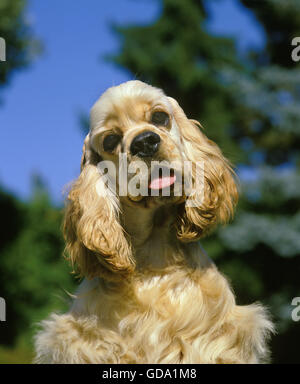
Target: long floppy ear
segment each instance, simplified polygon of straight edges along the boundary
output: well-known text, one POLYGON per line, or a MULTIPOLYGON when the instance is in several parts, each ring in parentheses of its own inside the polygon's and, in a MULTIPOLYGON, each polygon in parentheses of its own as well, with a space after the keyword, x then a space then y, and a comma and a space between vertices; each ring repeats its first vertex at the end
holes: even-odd
POLYGON ((237 189, 233 171, 228 161, 223 155, 219 147, 205 136, 201 130, 201 125, 196 121, 188 119, 176 100, 169 98, 173 108, 174 117, 181 134, 182 146, 187 160, 192 163, 192 177, 194 185, 198 171, 203 173, 201 191, 194 191, 179 208, 179 213, 176 225, 177 231, 177 237, 182 241, 186 242, 196 240, 205 235, 219 223, 226 223, 232 216, 238 197, 237 189), (200 164, 200 169, 196 167, 196 163, 200 164))
POLYGON ((74 183, 69 193, 65 212, 64 225, 64 233, 68 257, 80 276, 91 278, 101 276, 111 280, 119 280, 129 275, 134 269, 134 262, 132 258, 131 248, 126 238, 122 227, 119 221, 119 204, 118 197, 114 195, 108 189, 99 170, 97 168, 97 163, 101 160, 98 154, 90 147, 89 134, 84 142, 83 153, 81 164, 81 174, 74 183))

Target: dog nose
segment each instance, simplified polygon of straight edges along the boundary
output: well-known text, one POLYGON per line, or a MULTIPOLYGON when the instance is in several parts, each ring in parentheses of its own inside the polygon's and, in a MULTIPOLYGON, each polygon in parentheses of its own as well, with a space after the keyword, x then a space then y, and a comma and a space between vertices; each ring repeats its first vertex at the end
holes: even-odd
POLYGON ((140 157, 150 157, 154 155, 157 151, 159 146, 160 140, 160 136, 157 134, 151 131, 146 131, 136 136, 133 140, 130 147, 130 151, 132 155, 136 155, 140 157))

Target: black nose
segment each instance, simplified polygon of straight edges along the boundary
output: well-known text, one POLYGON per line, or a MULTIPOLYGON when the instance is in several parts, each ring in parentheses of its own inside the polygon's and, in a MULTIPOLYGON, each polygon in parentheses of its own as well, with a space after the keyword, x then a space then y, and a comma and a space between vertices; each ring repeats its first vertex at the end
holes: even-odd
POLYGON ((159 135, 155 133, 150 131, 147 131, 142 133, 135 137, 131 144, 130 149, 132 155, 136 155, 140 157, 150 157, 154 155, 157 151, 159 146, 160 141, 160 137, 159 135))

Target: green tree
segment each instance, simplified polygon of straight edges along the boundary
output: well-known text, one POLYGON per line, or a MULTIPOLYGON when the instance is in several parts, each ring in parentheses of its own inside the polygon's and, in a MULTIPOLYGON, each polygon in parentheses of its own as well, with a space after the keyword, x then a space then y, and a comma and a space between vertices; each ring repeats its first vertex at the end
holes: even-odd
POLYGON ((33 195, 29 202, 21 202, 5 192, 0 192, 0 207, 1 211, 7 219, 1 222, 0 263, 0 296, 5 298, 7 305, 7 322, 1 323, 0 332, 1 345, 13 345, 20 337, 29 341, 33 332, 35 323, 45 318, 50 311, 64 309, 68 300, 66 291, 72 291, 74 286, 67 263, 63 260, 62 256, 64 245, 61 232, 62 211, 51 204, 48 194, 39 179, 35 178, 33 195))
POLYGON ((291 60, 291 39, 300 28, 299 2, 270 0, 262 2, 240 1, 253 11, 266 32, 267 45, 261 51, 250 51, 243 59, 237 51, 233 40, 210 35, 206 32, 205 23, 208 16, 205 10, 205 2, 200 0, 163 0, 160 17, 151 26, 114 27, 122 40, 121 52, 111 58, 115 63, 128 69, 136 77, 163 88, 168 95, 176 98, 190 117, 201 121, 208 136, 216 141, 226 154, 236 165, 241 176, 248 172, 248 178, 242 178, 240 202, 236 218, 232 225, 218 230, 214 236, 205 239, 203 243, 208 252, 218 265, 231 279, 239 303, 243 304, 259 300, 268 305, 277 324, 278 335, 272 339, 273 362, 299 362, 298 345, 300 326, 291 320, 291 299, 299 295, 300 255, 300 216, 298 212, 300 192, 299 155, 300 112, 299 105, 300 71, 291 60))

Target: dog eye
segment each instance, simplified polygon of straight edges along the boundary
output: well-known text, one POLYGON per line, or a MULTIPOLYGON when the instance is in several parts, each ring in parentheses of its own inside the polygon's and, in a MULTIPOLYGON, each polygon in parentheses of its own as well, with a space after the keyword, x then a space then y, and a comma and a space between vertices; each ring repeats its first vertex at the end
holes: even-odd
POLYGON ((169 122, 169 117, 167 113, 161 111, 157 111, 152 114, 151 121, 153 124, 158 125, 167 126, 169 122))
POLYGON ((115 149, 119 142, 120 142, 121 138, 119 135, 112 134, 107 136, 106 136, 103 142, 103 149, 107 152, 111 152, 115 149))

